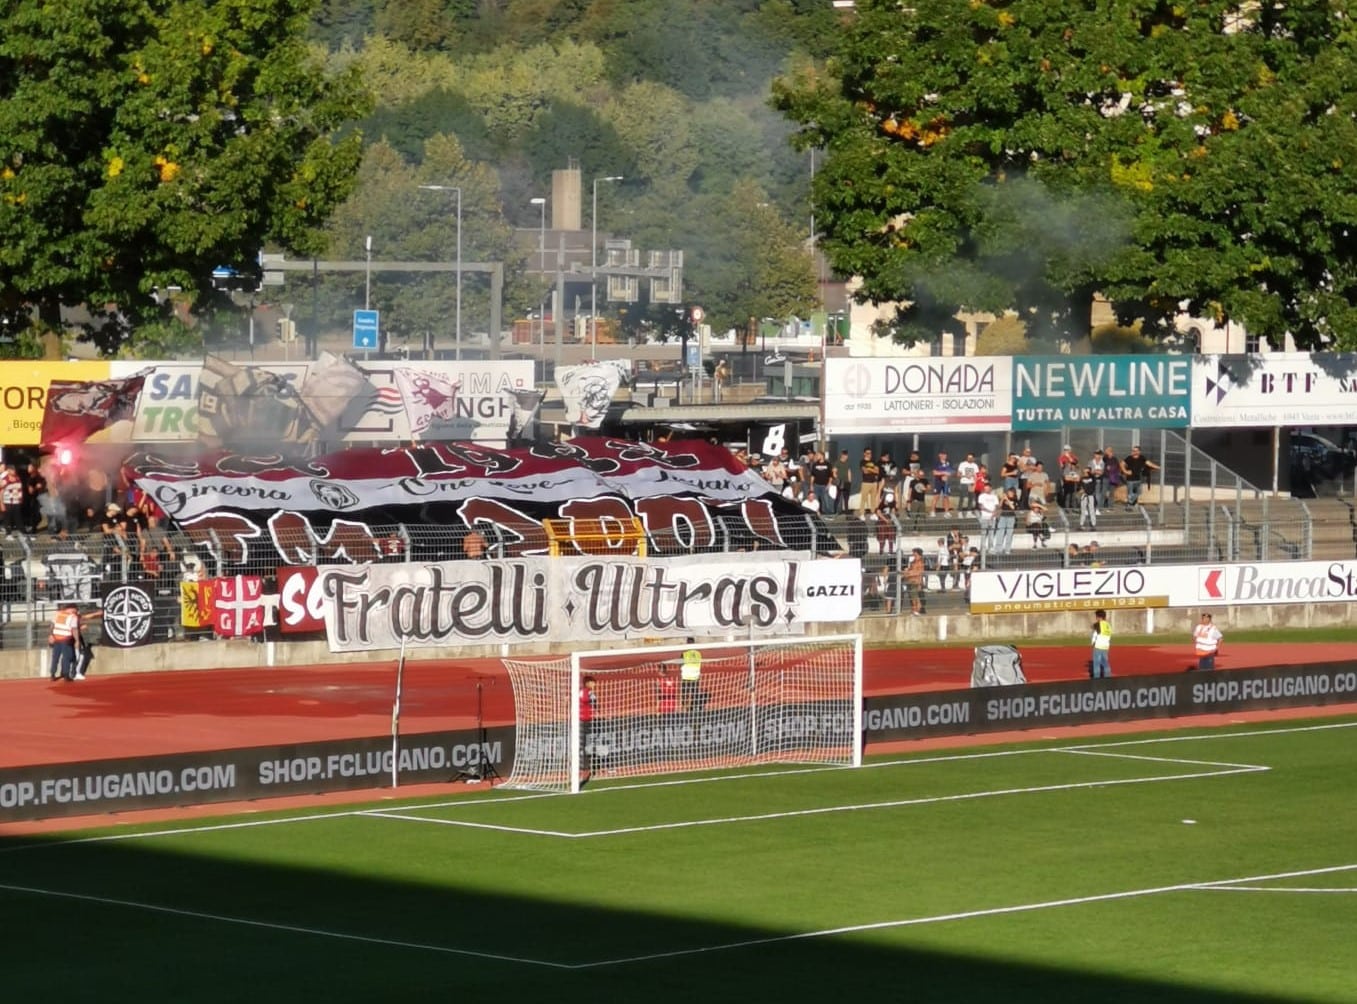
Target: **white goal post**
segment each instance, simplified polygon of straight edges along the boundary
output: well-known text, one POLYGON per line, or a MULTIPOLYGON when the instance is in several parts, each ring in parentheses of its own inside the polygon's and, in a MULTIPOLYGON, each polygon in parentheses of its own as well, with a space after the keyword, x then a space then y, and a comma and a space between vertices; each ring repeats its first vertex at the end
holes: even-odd
POLYGON ((503 659, 513 686, 516 726, 516 751, 507 787, 574 793, 594 775, 614 778, 781 763, 862 764, 863 709, 862 635, 853 634, 734 642, 704 642, 581 652, 539 659, 503 659))

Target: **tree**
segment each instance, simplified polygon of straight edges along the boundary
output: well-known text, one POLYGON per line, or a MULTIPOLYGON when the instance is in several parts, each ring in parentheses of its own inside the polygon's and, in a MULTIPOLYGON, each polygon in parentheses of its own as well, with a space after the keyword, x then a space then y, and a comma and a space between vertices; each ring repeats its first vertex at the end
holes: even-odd
POLYGON ((96 317, 92 335, 103 350, 113 352, 136 324, 166 318, 171 307, 155 290, 181 287, 200 308, 219 298, 210 275, 219 264, 250 270, 266 243, 304 252, 315 249, 320 225, 349 190, 360 155, 360 136, 340 131, 365 110, 366 99, 354 73, 327 77, 304 41, 313 0, 216 0, 137 0, 120 5, 94 0, 15 0, 0 17, 0 314, 17 319, 34 312, 49 331, 60 328, 62 308, 84 303, 96 317))
POLYGON ((783 219, 759 186, 743 180, 721 195, 693 199, 688 231, 681 236, 685 249, 687 299, 702 306, 714 331, 745 327, 750 317, 806 316, 816 309, 820 297, 813 262, 803 243, 806 235, 783 219))
POLYGON ((835 59, 778 81, 774 103, 800 126, 800 142, 829 150, 814 196, 824 247, 837 271, 862 276, 864 300, 900 303, 895 329, 903 339, 930 338, 957 308, 1016 312, 1035 339, 1087 337, 1090 295, 1101 289, 1124 320, 1142 316, 1147 332, 1162 330, 1179 309, 1237 321, 1277 342, 1288 331, 1304 346, 1351 331, 1357 284, 1350 233, 1357 220, 1348 165, 1357 154, 1353 77, 1355 36, 1342 4, 1265 1, 1240 8, 1221 2, 1170 6, 1155 0, 1112 0, 1092 6, 1057 0, 972 2, 861 0, 835 59))
MULTIPOLYGON (((379 143, 368 149, 361 168, 358 191, 335 212, 329 230, 329 254, 336 259, 362 260, 367 236, 372 236, 373 260, 454 261, 457 238, 455 192, 420 190, 421 183, 461 188, 463 262, 500 262, 504 264, 506 310, 519 313, 540 302, 540 287, 524 278, 525 252, 515 244, 512 230, 504 220, 499 178, 489 166, 470 161, 454 137, 434 136, 426 142, 419 165, 407 163, 393 147, 379 143)), ((456 273, 373 273, 371 280, 371 306, 382 311, 382 330, 397 339, 421 346, 427 335, 439 349, 450 347, 456 324, 456 273)), ((488 331, 489 284, 484 274, 467 271, 463 276, 462 311, 464 339, 475 331, 488 331)), ((365 275, 343 274, 327 281, 327 304, 332 312, 321 323, 346 325, 349 310, 363 304, 365 275)))

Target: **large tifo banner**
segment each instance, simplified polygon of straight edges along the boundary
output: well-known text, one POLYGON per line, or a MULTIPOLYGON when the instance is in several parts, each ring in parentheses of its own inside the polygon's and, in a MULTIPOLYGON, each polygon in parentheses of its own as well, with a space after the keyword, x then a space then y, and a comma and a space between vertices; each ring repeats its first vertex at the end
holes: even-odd
POLYGON ((353 362, 327 354, 312 362, 253 364, 211 359, 206 363, 153 363, 117 362, 106 364, 114 378, 125 378, 148 369, 130 430, 109 430, 102 438, 120 442, 145 443, 199 441, 229 445, 235 439, 258 440, 261 433, 272 433, 273 441, 307 441, 308 435, 344 443, 409 441, 413 438, 504 442, 508 436, 512 405, 504 392, 533 387, 534 373, 532 360, 399 362, 353 362))
POLYGON ((1311 603, 1343 603, 1357 601, 1357 561, 1328 561, 1243 563, 1204 565, 1164 565, 977 572, 972 577, 970 612, 980 614, 1027 613, 1107 609, 1164 608, 1311 603))
POLYGON ((1006 431, 1010 428, 1012 359, 1005 357, 969 358, 928 358, 883 359, 867 358, 829 358, 825 360, 825 430, 830 435, 864 434, 955 426, 971 431, 1006 431))
POLYGON ((651 444, 597 437, 505 450, 458 442, 413 447, 352 449, 293 463, 278 457, 215 453, 190 461, 148 452, 128 460, 130 477, 196 545, 211 552, 232 575, 266 566, 389 560, 388 540, 394 526, 404 526, 413 560, 444 560, 468 555, 463 542, 473 531, 497 546, 495 558, 547 555, 552 551, 544 520, 618 531, 608 553, 630 553, 637 543, 620 531, 641 524, 652 554, 778 549, 836 551, 840 549, 820 517, 778 493, 768 481, 736 460, 730 450, 699 440, 651 444))
POLYGON ((1193 425, 1197 427, 1266 427, 1342 425, 1357 424, 1357 353, 1291 353, 1287 354, 1201 356, 1195 360, 1193 370, 1193 425))
POLYGON ((862 568, 859 559, 801 559, 742 554, 725 557, 711 555, 676 558, 533 558, 488 562, 404 563, 281 569, 279 623, 283 632, 325 630, 331 651, 367 651, 402 647, 434 647, 470 643, 594 642, 617 639, 737 633, 742 637, 802 630, 806 624, 857 620, 861 613, 862 568))

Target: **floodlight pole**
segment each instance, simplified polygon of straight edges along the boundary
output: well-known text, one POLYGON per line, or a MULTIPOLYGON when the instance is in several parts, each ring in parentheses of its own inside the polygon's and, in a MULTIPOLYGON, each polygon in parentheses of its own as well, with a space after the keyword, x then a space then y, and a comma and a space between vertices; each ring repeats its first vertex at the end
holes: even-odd
POLYGON ((596 357, 597 338, 596 317, 597 239, 597 219, 598 187, 601 182, 616 182, 624 180, 622 176, 606 176, 594 178, 592 188, 592 197, 591 220, 592 227, 591 246, 591 306, 590 321, 591 343, 591 356, 596 357))
POLYGON ((462 188, 458 186, 435 185, 430 184, 417 186, 423 190, 455 193, 456 199, 455 219, 456 227, 456 262, 455 266, 456 276, 455 333, 454 355, 456 360, 461 361, 462 270, 462 188))
MULTIPOLYGON (((531 205, 537 205, 540 209, 539 244, 539 268, 544 277, 546 273, 545 262, 545 218, 547 202, 546 197, 535 197, 530 200, 531 205)), ((540 328, 539 351, 541 358, 541 381, 546 382, 545 333, 545 310, 543 304, 539 302, 539 324, 540 328)))

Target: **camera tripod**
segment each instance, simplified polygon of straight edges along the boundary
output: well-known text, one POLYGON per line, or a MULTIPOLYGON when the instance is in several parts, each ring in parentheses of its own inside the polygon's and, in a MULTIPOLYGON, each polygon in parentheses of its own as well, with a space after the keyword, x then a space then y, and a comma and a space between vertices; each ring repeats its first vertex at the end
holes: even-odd
POLYGON ((457 772, 453 780, 469 783, 486 782, 492 783, 502 779, 494 763, 484 755, 488 746, 483 707, 483 692, 485 684, 484 678, 478 677, 476 681, 476 722, 475 731, 477 748, 481 754, 474 763, 468 763, 457 772))

